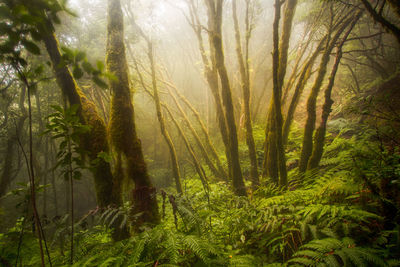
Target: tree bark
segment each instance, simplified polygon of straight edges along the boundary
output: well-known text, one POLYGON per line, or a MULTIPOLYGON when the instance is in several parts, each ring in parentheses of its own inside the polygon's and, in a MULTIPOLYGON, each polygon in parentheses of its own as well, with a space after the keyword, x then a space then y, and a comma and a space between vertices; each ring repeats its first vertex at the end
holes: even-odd
MULTIPOLYGON (((193 0, 189 0, 189 7, 191 15, 191 19, 189 22, 196 36, 204 68, 204 74, 214 99, 216 109, 218 124, 220 131, 225 150, 225 154, 228 162, 229 178, 232 178, 232 163, 229 146, 229 140, 226 116, 225 115, 221 98, 220 90, 218 82, 218 73, 215 60, 215 50, 212 44, 212 33, 210 30, 208 33, 211 54, 209 59, 205 50, 202 34, 202 27, 199 19, 197 10, 194 4, 193 0)), ((210 19, 208 22, 208 26, 211 30, 212 26, 212 22, 210 19)))
POLYGON ((280 75, 279 71, 280 67, 280 64, 284 64, 284 62, 280 62, 280 55, 284 52, 280 52, 279 45, 279 24, 281 12, 281 4, 279 0, 275 0, 275 16, 273 26, 273 46, 274 44, 273 53, 273 97, 275 117, 276 137, 277 152, 278 156, 279 179, 279 183, 282 187, 287 185, 287 177, 286 160, 284 148, 282 140, 282 131, 283 121, 281 107, 281 96, 280 75))
POLYGON ((226 116, 227 128, 229 132, 229 149, 231 161, 232 178, 233 182, 233 188, 236 194, 240 196, 246 196, 247 194, 242 175, 239 158, 238 141, 232 98, 232 94, 227 71, 225 66, 222 39, 222 12, 223 0, 205 0, 207 5, 209 22, 212 27, 209 29, 210 33, 212 47, 214 48, 215 61, 221 84, 221 94, 226 116))
POLYGON ((326 129, 328 118, 331 112, 331 108, 333 104, 333 99, 332 101, 331 95, 333 88, 337 71, 339 67, 340 61, 342 57, 342 48, 347 38, 360 17, 361 13, 355 17, 349 29, 345 34, 341 42, 337 47, 337 51, 335 61, 330 74, 329 81, 327 87, 325 91, 325 101, 323 105, 320 125, 316 131, 314 139, 313 151, 309 160, 307 168, 309 170, 317 168, 322 157, 324 144, 325 140, 326 129))
MULTIPOLYGON (((248 52, 245 53, 246 57, 244 59, 243 56, 241 41, 241 37, 237 14, 236 0, 232 0, 232 10, 234 25, 236 44, 236 52, 238 60, 239 67, 241 79, 241 84, 243 97, 244 115, 244 121, 246 133, 246 141, 248 148, 249 155, 251 168, 250 173, 250 178, 255 189, 259 185, 258 164, 255 144, 253 134, 251 115, 250 106, 250 79, 248 65, 248 52)), ((246 31, 246 36, 250 36, 250 33, 246 31)), ((246 39, 247 43, 246 48, 248 45, 249 39, 246 39)))
POLYGON ((332 38, 328 36, 324 53, 323 53, 320 64, 317 76, 307 101, 307 118, 304 130, 304 134, 302 146, 301 155, 299 166, 299 171, 303 174, 307 169, 307 165, 313 149, 313 135, 315 126, 316 116, 316 104, 318 95, 324 78, 327 70, 327 66, 329 62, 331 52, 336 44, 337 41, 342 33, 346 28, 350 24, 354 18, 350 17, 351 18, 345 18, 340 27, 332 38))
POLYGON ((296 85, 287 113, 284 123, 283 130, 283 141, 285 146, 287 144, 288 138, 290 132, 290 128, 294 118, 295 111, 298 105, 301 96, 306 85, 308 81, 311 76, 313 66, 323 46, 326 41, 327 36, 325 36, 320 42, 317 47, 313 53, 304 65, 300 73, 300 76, 296 85))
MULTIPOLYGON (((123 15, 120 2, 119 0, 108 0, 108 7, 107 45, 106 52, 106 66, 108 71, 117 77, 115 80, 110 80, 110 88, 112 93, 109 132, 112 144, 115 150, 124 156, 117 160, 117 164, 119 170, 123 166, 121 160, 124 160, 126 165, 128 178, 134 182, 135 188, 132 193, 134 206, 132 214, 140 214, 136 221, 134 227, 136 231, 141 231, 140 227, 144 224, 152 226, 158 223, 160 219, 158 211, 158 206, 156 198, 156 191, 151 182, 148 173, 141 146, 141 143, 137 136, 134 118, 134 110, 130 88, 127 63, 125 51, 124 38, 123 15)), ((121 182, 119 179, 119 188, 121 188, 121 182)), ((123 175, 119 173, 118 177, 123 175)))
MULTIPOLYGON (((110 164, 103 159, 98 157, 98 153, 103 152, 109 152, 109 148, 107 140, 107 133, 105 124, 97 112, 94 104, 88 100, 76 83, 69 69, 62 62, 60 48, 54 32, 44 36, 43 40, 52 63, 52 67, 55 74, 57 83, 61 89, 64 96, 71 105, 79 105, 78 114, 82 123, 91 126, 90 131, 81 139, 81 144, 88 153, 90 160, 98 160, 92 170, 95 184, 97 203, 99 207, 103 208, 113 204, 120 205, 120 197, 114 198, 114 182, 110 164)), ((49 29, 54 28, 50 24, 49 29)))

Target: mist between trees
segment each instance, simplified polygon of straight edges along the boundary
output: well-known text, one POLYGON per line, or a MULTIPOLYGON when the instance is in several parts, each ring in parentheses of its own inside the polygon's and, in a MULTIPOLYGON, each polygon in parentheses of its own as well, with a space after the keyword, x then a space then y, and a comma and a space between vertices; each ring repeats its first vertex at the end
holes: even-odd
POLYGON ((399 266, 400 157, 399 153, 400 93, 400 4, 394 0, 283 0, 91 0, 85 1, 27 0, 0 0, 0 264, 4 266, 305 266, 399 266))

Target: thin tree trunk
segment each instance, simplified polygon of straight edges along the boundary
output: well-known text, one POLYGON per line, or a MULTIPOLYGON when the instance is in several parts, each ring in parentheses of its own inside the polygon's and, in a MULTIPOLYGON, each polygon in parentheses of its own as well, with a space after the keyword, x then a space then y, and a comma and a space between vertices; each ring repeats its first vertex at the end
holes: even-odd
MULTIPOLYGON (((242 50, 240 30, 237 15, 236 0, 232 0, 232 11, 234 24, 236 43, 236 51, 238 60, 241 79, 241 84, 243 97, 244 117, 244 121, 246 133, 246 142, 248 147, 251 169, 250 174, 250 178, 252 182, 254 188, 256 188, 259 184, 257 156, 253 134, 250 106, 250 79, 248 65, 248 50, 245 51, 246 58, 243 58, 243 54, 242 50)), ((246 38, 246 47, 247 49, 249 40, 250 39, 246 38)), ((251 35, 246 31, 246 37, 251 35)))
POLYGON ((175 180, 176 189, 179 194, 183 193, 181 182, 181 178, 180 173, 175 147, 169 134, 166 128, 164 117, 162 113, 160 101, 158 91, 155 66, 153 53, 153 49, 151 41, 147 40, 148 44, 148 56, 150 61, 152 81, 152 84, 157 116, 160 126, 162 135, 163 135, 166 142, 168 146, 171 158, 172 167, 173 173, 175 180))
POLYGON ((320 161, 322 157, 324 144, 325 140, 326 129, 328 118, 331 112, 331 108, 333 104, 333 99, 332 101, 331 95, 334 84, 337 71, 339 67, 340 61, 342 57, 342 48, 347 38, 360 17, 361 13, 354 19, 352 24, 349 29, 345 34, 342 40, 338 46, 335 61, 330 75, 329 80, 327 87, 325 91, 325 101, 323 105, 320 125, 316 131, 314 139, 313 151, 309 160, 307 169, 310 170, 318 167, 320 161))
MULTIPOLYGON (((141 143, 137 136, 134 118, 134 110, 130 88, 128 70, 125 51, 124 40, 123 16, 120 0, 108 0, 108 18, 107 37, 106 60, 107 70, 115 75, 117 79, 110 81, 110 88, 112 93, 111 104, 111 111, 109 129, 112 144, 116 151, 122 155, 121 159, 117 161, 118 169, 122 169, 121 160, 125 161, 126 165, 128 178, 134 182, 135 188, 132 193, 134 206, 131 214, 141 214, 135 221, 134 229, 140 232, 142 224, 154 225, 158 223, 160 219, 158 211, 158 206, 155 193, 156 191, 151 182, 148 173, 142 150, 141 143)), ((126 237, 127 233, 121 231, 116 238, 121 239, 126 237)), ((118 180, 118 188, 120 190, 122 181, 118 180)))
POLYGON ((225 180, 229 177, 223 168, 217 152, 212 142, 209 134, 203 121, 200 116, 199 112, 193 107, 186 97, 181 94, 177 89, 177 88, 169 83, 166 85, 173 89, 175 93, 179 98, 191 111, 194 115, 200 126, 205 137, 207 146, 211 152, 211 154, 215 160, 219 173, 223 175, 225 180))
POLYGON ((222 12, 223 0, 206 0, 208 11, 209 20, 212 26, 210 30, 211 34, 211 41, 214 52, 216 65, 221 83, 221 93, 226 116, 227 128, 229 131, 229 148, 231 160, 233 187, 236 194, 240 196, 247 196, 240 165, 238 146, 238 140, 232 98, 232 94, 227 71, 226 69, 223 51, 222 40, 222 12))
POLYGON ((306 85, 308 81, 311 76, 313 66, 318 56, 323 45, 326 41, 327 35, 321 41, 313 53, 304 65, 300 73, 300 76, 297 82, 290 104, 287 113, 284 123, 283 130, 283 141, 285 146, 287 144, 288 138, 290 132, 290 128, 294 118, 295 111, 298 105, 301 96, 306 85))
POLYGON ((299 166, 299 172, 304 173, 307 169, 307 165, 313 149, 313 135, 315 126, 316 116, 316 104, 318 95, 324 78, 327 70, 327 66, 329 62, 331 53, 338 39, 347 26, 351 23, 354 18, 352 17, 343 20, 342 26, 338 29, 336 33, 332 38, 328 37, 326 47, 321 59, 320 65, 316 79, 310 93, 309 97, 307 101, 307 118, 305 126, 302 146, 301 155, 299 166))
POLYGON ((279 52, 279 24, 281 12, 281 4, 279 0, 275 0, 275 16, 273 26, 273 42, 274 46, 273 53, 273 97, 275 117, 276 137, 277 152, 278 156, 279 179, 279 183, 282 187, 287 185, 287 177, 286 160, 284 148, 282 140, 282 129, 283 121, 281 108, 280 75, 279 71, 281 62, 280 61, 280 55, 283 52, 279 52))
MULTIPOLYGON (((365 8, 375 21, 382 25, 383 29, 384 28, 393 34, 400 44, 400 28, 386 19, 372 7, 371 3, 367 0, 361 0, 365 8)), ((396 11, 399 15, 400 14, 400 10, 399 5, 398 3, 396 11)), ((390 0, 391 4, 394 2, 390 0)))
MULTIPOLYGON (((189 7, 191 14, 191 20, 189 22, 196 36, 204 68, 204 74, 208 84, 213 96, 215 103, 218 124, 224 145, 225 149, 225 153, 228 163, 229 177, 232 178, 232 163, 229 146, 229 140, 227 124, 226 118, 223 107, 220 92, 218 81, 218 73, 215 60, 215 50, 212 44, 212 33, 208 32, 211 54, 210 59, 207 58, 207 54, 205 49, 203 40, 202 35, 202 28, 196 7, 193 0, 189 0, 189 7)), ((211 21, 210 19, 208 23, 209 28, 212 28, 211 21)))
MULTIPOLYGON (((166 110, 177 129, 184 142, 185 146, 190 154, 193 161, 193 163, 201 181, 205 191, 208 195, 209 188, 208 184, 207 179, 202 169, 200 162, 197 158, 194 151, 187 138, 184 132, 177 121, 176 120, 169 107, 167 104, 160 102, 161 106, 166 110)), ((150 97, 154 99, 154 93, 151 93, 148 89, 144 83, 144 81, 141 75, 137 69, 139 77, 140 80, 143 88, 150 97)))
POLYGON ((167 89, 174 102, 178 109, 187 126, 195 139, 198 146, 206 162, 213 174, 223 180, 227 180, 227 175, 223 172, 222 174, 219 170, 220 170, 221 170, 222 166, 220 166, 220 169, 218 170, 214 165, 209 156, 199 136, 192 125, 178 101, 169 88, 167 86, 167 89))

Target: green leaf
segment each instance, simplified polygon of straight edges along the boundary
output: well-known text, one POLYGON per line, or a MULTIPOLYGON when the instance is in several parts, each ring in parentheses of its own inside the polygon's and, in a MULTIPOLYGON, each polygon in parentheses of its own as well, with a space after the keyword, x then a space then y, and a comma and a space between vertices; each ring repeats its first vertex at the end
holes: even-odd
POLYGON ((77 65, 75 65, 73 69, 73 74, 74 78, 78 79, 83 78, 81 77, 85 74, 84 73, 81 68, 77 65))
POLYGON ((102 80, 102 79, 97 76, 93 76, 92 79, 95 83, 95 84, 104 89, 107 89, 108 87, 107 83, 102 80))
POLYGON ((40 53, 40 49, 34 42, 26 40, 27 39, 22 39, 21 42, 24 47, 31 53, 37 55, 41 54, 40 53))
POLYGON ((84 61, 82 64, 82 66, 86 73, 87 72, 89 74, 91 74, 92 73, 94 69, 92 65, 87 61, 84 61))
POLYGON ((104 68, 104 63, 101 61, 99 60, 96 62, 98 70, 101 72, 103 72, 104 68))
POLYGON ((103 152, 99 152, 97 155, 98 158, 102 159, 107 162, 110 163, 112 159, 111 155, 109 153, 102 151, 103 152))
POLYGON ((78 51, 75 57, 75 61, 78 62, 82 61, 86 56, 85 52, 82 51, 78 51))

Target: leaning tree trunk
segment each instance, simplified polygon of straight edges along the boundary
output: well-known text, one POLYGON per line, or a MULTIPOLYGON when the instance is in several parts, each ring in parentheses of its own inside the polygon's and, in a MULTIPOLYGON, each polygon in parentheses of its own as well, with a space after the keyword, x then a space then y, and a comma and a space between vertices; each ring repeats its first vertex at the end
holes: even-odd
MULTIPOLYGON (((241 78, 241 84, 243 97, 244 111, 244 115, 246 134, 246 142, 248 147, 251 169, 250 174, 250 178, 252 182, 254 188, 256 188, 259 184, 258 170, 257 166, 258 164, 255 144, 253 134, 250 106, 250 79, 248 65, 244 63, 248 61, 248 53, 246 53, 246 57, 244 60, 243 55, 241 42, 241 38, 236 8, 236 0, 232 0, 232 9, 234 25, 236 42, 236 50, 241 78)), ((250 33, 246 32, 246 36, 250 36, 250 33)))
POLYGON ((147 40, 148 46, 148 56, 150 61, 152 81, 153 92, 154 100, 156 107, 156 111, 162 134, 168 146, 171 158, 172 167, 173 173, 175 180, 176 189, 179 194, 183 193, 181 182, 181 178, 180 173, 178 161, 176 152, 175 147, 169 134, 166 128, 165 122, 161 107, 160 98, 159 98, 155 67, 152 44, 150 40, 147 40))
POLYGON ((209 134, 203 121, 200 116, 199 112, 193 107, 186 97, 185 97, 180 93, 178 91, 176 87, 168 84, 174 91, 175 93, 179 98, 191 111, 195 117, 198 122, 205 137, 206 143, 208 147, 211 152, 211 154, 215 160, 217 167, 219 175, 223 176, 223 180, 228 180, 228 176, 223 167, 215 147, 212 142, 209 134))
POLYGON ((242 175, 239 158, 238 143, 237 130, 235 121, 234 110, 232 99, 232 94, 227 71, 225 66, 222 39, 222 12, 223 0, 206 0, 208 11, 209 20, 212 26, 211 30, 211 42, 214 49, 214 53, 216 65, 221 83, 221 94, 225 111, 228 132, 229 134, 229 149, 231 161, 232 178, 233 182, 233 188, 236 194, 240 196, 246 196, 247 194, 242 175))
MULTIPOLYGON (((365 8, 374 20, 375 21, 379 23, 384 29, 390 32, 395 36, 399 43, 400 43, 400 28, 385 18, 381 13, 374 9, 374 8, 368 0, 361 0, 365 8)), ((389 3, 395 8, 395 12, 396 12, 399 17, 400 15, 400 5, 398 1, 396 2, 398 3, 394 4, 394 0, 390 0, 389 3)))
MULTIPOLYGON (((109 148, 107 140, 107 133, 105 124, 97 112, 94 104, 87 99, 78 86, 67 66, 62 63, 62 58, 58 42, 54 33, 52 32, 43 38, 46 48, 51 60, 57 83, 61 89, 64 96, 71 105, 79 105, 78 114, 82 123, 90 126, 90 131, 86 134, 81 142, 82 147, 86 150, 91 161, 97 160, 92 169, 95 184, 97 203, 99 207, 103 208, 112 205, 121 205, 120 196, 114 196, 114 182, 110 164, 103 159, 98 157, 99 152, 109 152, 109 148)), ((54 28, 50 24, 49 29, 54 28)))
POLYGON ((313 53, 301 69, 300 76, 297 82, 287 113, 284 123, 283 128, 283 142, 285 146, 287 143, 291 125, 293 121, 296 108, 297 108, 300 98, 307 83, 310 77, 311 77, 312 69, 317 58, 323 45, 326 41, 327 35, 321 41, 313 53))
MULTIPOLYGON (((156 198, 156 190, 151 183, 142 151, 141 143, 137 136, 134 115, 134 108, 132 102, 132 97, 130 91, 128 68, 125 51, 124 38, 123 15, 120 2, 119 0, 108 0, 108 16, 106 62, 107 70, 115 76, 116 80, 110 80, 110 88, 112 93, 109 129, 110 136, 113 147, 121 156, 117 161, 118 170, 122 171, 122 167, 126 166, 128 178, 135 184, 135 188, 132 193, 133 199, 133 209, 132 214, 140 214, 136 220, 134 228, 138 231, 143 224, 153 225, 158 223, 160 219, 158 211, 158 206, 156 198), (125 161, 123 165, 121 161, 125 161)), ((115 176, 122 177, 122 173, 115 176)))
POLYGON ((331 112, 331 109, 333 102, 331 95, 335 80, 336 75, 342 56, 342 48, 347 38, 351 32, 353 28, 357 22, 361 13, 354 19, 354 20, 348 31, 345 34, 342 40, 338 46, 335 61, 330 75, 329 80, 327 87, 325 91, 325 101, 322 108, 321 122, 315 134, 312 154, 308 163, 307 169, 310 170, 318 167, 320 161, 322 157, 326 131, 326 129, 328 118, 331 112))
POLYGON ((299 172, 304 173, 307 169, 307 165, 313 149, 313 135, 315 126, 316 116, 316 104, 318 95, 324 78, 327 70, 327 66, 329 62, 331 52, 340 36, 345 29, 351 22, 355 18, 351 17, 344 20, 342 25, 331 39, 328 36, 326 47, 321 59, 320 66, 318 72, 317 77, 311 90, 309 97, 307 101, 307 118, 304 130, 304 134, 302 146, 301 155, 299 166, 299 172))
MULTIPOLYGON (((186 124, 193 136, 206 162, 213 174, 223 180, 226 180, 227 178, 224 172, 220 173, 218 169, 214 165, 211 160, 199 136, 181 106, 175 96, 174 96, 169 88, 167 88, 168 92, 172 98, 180 113, 186 124)), ((222 168, 222 166, 220 166, 220 171, 222 168)))
MULTIPOLYGON (((208 33, 210 48, 211 52, 210 59, 207 57, 207 53, 204 46, 202 34, 202 28, 197 9, 195 4, 193 0, 189 0, 189 7, 191 15, 191 19, 189 23, 193 30, 196 36, 204 68, 204 75, 211 91, 215 102, 216 111, 218 123, 222 139, 224 145, 226 158, 228 163, 229 177, 232 178, 232 162, 230 152, 228 131, 226 117, 223 108, 218 80, 218 73, 214 53, 215 55, 215 50, 212 44, 212 33, 210 30, 208 33)), ((212 27, 212 22, 213 21, 209 20, 208 25, 211 30, 212 27)))

